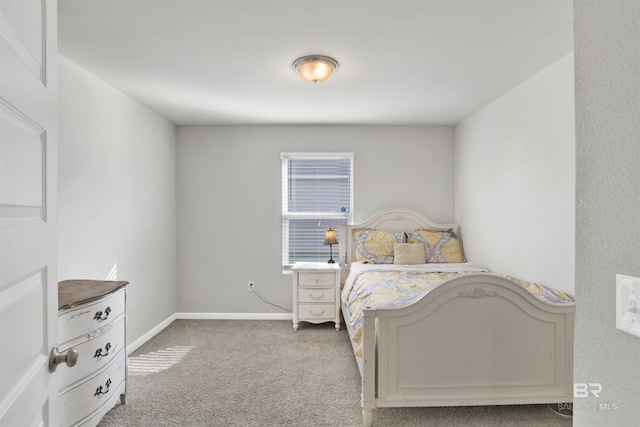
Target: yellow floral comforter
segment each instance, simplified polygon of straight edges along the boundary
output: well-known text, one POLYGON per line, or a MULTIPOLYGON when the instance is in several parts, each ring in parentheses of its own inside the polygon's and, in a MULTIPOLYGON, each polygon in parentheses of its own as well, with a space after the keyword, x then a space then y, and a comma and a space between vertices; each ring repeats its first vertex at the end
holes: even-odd
MULTIPOLYGON (((352 339, 357 345, 355 355, 361 358, 362 312, 364 307, 389 307, 405 305, 418 297, 423 293, 444 281, 461 275, 489 271, 482 267, 471 263, 422 265, 406 267, 394 265, 379 265, 353 263, 349 277, 342 292, 342 298, 349 312, 343 313, 346 322, 350 322, 353 327, 354 333, 352 339)), ((542 301, 555 304, 573 302, 573 298, 565 293, 545 287, 541 285, 503 276, 530 292, 537 298, 542 301)))

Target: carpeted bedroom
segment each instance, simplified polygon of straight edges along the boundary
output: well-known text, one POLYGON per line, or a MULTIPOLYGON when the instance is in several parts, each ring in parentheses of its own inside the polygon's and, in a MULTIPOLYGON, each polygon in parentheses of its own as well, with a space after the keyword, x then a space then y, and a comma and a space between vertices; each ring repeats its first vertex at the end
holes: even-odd
MULTIPOLYGON (((129 356, 126 404, 117 406, 105 415, 99 426, 172 426, 339 427, 362 426, 359 373, 346 330, 336 331, 332 322, 316 325, 302 323, 298 332, 294 332, 289 321, 217 320, 177 320, 129 356)), ((443 427, 478 426, 506 426, 549 427, 572 426, 572 421, 554 413, 549 405, 514 405, 504 406, 430 408, 379 408, 374 411, 374 426, 381 427, 438 426, 443 427)))

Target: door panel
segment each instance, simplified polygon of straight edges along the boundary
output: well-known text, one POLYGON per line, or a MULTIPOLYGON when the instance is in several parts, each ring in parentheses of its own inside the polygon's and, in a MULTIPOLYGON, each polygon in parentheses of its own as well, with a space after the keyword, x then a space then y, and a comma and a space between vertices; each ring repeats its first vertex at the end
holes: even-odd
POLYGON ((41 358, 47 356, 46 342, 42 338, 46 336, 43 326, 44 325, 43 298, 46 292, 41 271, 5 288, 0 294, 0 322, 4 325, 12 325, 14 319, 18 318, 23 319, 23 323, 18 327, 3 327, 0 333, 0 341, 3 345, 0 349, 0 358, 3 366, 12 366, 11 370, 4 371, 0 388, 0 395, 5 396, 18 386, 22 378, 26 377, 29 372, 41 362, 41 358))
POLYGON ((7 70, 28 71, 44 84, 45 72, 44 66, 46 55, 46 41, 43 35, 47 30, 46 25, 51 21, 47 20, 47 7, 44 0, 2 0, 1 10, 0 35, 2 39, 3 56, 11 61, 7 66, 7 70))
POLYGON ((9 106, 1 105, 2 111, 0 118, 0 218, 27 218, 44 220, 43 211, 45 189, 43 187, 44 162, 46 134, 33 123, 26 118, 11 110, 9 106))
POLYGON ((56 213, 57 139, 57 51, 56 0, 0 0, 0 288, 0 426, 55 426, 57 400, 55 377, 48 371, 49 353, 57 343, 56 213))

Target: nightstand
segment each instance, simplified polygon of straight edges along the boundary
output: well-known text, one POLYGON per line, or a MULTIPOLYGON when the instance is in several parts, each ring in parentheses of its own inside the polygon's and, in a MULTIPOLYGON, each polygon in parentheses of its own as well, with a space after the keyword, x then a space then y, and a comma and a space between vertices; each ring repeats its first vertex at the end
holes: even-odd
POLYGON ((335 264, 316 262, 298 262, 292 267, 293 277, 293 329, 297 331, 299 322, 303 321, 317 324, 330 321, 335 323, 336 331, 340 330, 341 317, 340 308, 340 264, 335 264))

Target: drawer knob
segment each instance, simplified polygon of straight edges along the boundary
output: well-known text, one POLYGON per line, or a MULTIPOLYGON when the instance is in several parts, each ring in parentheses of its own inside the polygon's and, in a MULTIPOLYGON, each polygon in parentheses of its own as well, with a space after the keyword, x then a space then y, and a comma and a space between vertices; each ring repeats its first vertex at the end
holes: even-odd
POLYGON ((102 320, 102 321, 107 319, 111 311, 111 307, 107 307, 104 312, 104 313, 101 311, 96 312, 94 318, 94 320, 102 320))
POLYGON ((107 343, 104 348, 105 353, 102 353, 103 349, 101 348, 99 348, 95 351, 94 358, 98 358, 107 356, 109 355, 109 351, 111 347, 111 343, 107 343))
POLYGON ((313 310, 310 310, 310 314, 318 316, 324 314, 325 312, 325 310, 322 310, 318 313, 313 310))
POLYGON ((319 295, 320 296, 317 296, 313 294, 310 293, 309 296, 312 300, 313 299, 319 300, 324 298, 324 293, 319 295))
POLYGON ((55 347, 51 350, 49 364, 49 368, 50 372, 55 372, 58 365, 64 362, 70 367, 74 367, 77 362, 78 358, 78 353, 77 349, 73 348, 69 349, 64 353, 59 353, 58 349, 59 348, 55 347))
POLYGON ((94 394, 94 396, 98 396, 103 394, 107 394, 109 391, 110 386, 112 382, 111 379, 108 379, 105 384, 104 389, 103 386, 99 386, 96 390, 94 394))

